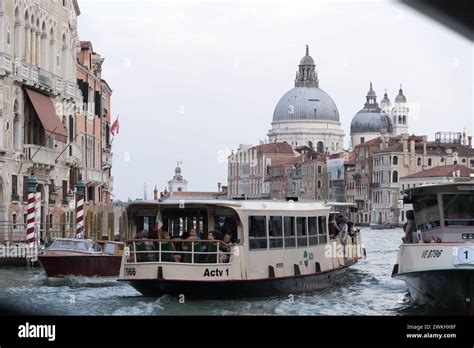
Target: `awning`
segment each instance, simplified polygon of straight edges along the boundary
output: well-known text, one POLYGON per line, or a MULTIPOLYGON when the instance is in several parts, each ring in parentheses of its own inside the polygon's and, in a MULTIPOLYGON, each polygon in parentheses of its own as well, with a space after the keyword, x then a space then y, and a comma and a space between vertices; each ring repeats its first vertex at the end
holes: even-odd
POLYGON ((67 144, 67 133, 58 116, 55 110, 52 99, 49 97, 41 94, 30 89, 26 88, 26 91, 33 106, 45 130, 47 136, 51 135, 55 140, 62 142, 67 144))

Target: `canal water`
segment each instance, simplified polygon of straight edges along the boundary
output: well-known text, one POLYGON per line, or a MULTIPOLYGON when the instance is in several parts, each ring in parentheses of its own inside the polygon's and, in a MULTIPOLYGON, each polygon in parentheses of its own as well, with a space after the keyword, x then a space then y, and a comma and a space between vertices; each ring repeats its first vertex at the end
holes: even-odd
POLYGON ((349 270, 345 283, 322 291, 291 297, 274 297, 259 299, 227 300, 187 300, 181 304, 176 297, 167 296, 157 299, 143 297, 129 285, 123 282, 94 278, 74 277, 62 279, 48 279, 41 268, 31 269, 21 267, 0 269, 0 304, 13 305, 17 310, 38 313, 61 315, 407 315, 430 314, 413 304, 404 283, 391 278, 391 273, 403 232, 401 229, 387 230, 372 230, 364 227, 361 232, 363 242, 367 252, 367 257, 349 270))

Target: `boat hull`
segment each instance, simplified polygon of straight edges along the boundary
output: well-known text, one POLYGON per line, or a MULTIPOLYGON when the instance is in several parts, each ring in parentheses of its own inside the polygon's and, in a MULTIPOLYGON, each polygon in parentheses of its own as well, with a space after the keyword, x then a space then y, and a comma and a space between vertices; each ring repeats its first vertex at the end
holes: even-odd
POLYGON ((174 280, 158 279, 126 280, 132 286, 144 296, 153 297, 160 297, 164 295, 183 295, 187 298, 204 298, 221 299, 275 296, 304 293, 324 289, 334 285, 341 281, 345 275, 350 265, 345 266, 334 270, 306 275, 250 280, 201 281, 174 280))
POLYGON ((118 255, 78 255, 54 256, 40 255, 39 260, 43 267, 48 277, 81 276, 92 277, 96 276, 105 277, 119 277, 122 256, 118 255))
POLYGON ((441 308, 450 312, 458 314, 474 315, 474 307, 472 303, 474 300, 474 270, 466 269, 450 269, 448 270, 438 270, 411 272, 395 275, 394 278, 404 280, 407 286, 411 296, 414 301, 421 305, 427 305, 436 308, 441 308))

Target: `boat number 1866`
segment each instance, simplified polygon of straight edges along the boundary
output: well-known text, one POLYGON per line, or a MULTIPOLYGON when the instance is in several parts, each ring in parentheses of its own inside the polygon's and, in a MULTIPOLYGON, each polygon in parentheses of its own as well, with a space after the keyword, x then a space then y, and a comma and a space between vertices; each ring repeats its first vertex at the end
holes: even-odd
POLYGON ((136 270, 133 266, 132 268, 125 268, 125 275, 128 276, 135 276, 136 274, 136 270))
POLYGON ((422 254, 421 258, 439 258, 441 256, 442 252, 442 250, 424 250, 422 254))

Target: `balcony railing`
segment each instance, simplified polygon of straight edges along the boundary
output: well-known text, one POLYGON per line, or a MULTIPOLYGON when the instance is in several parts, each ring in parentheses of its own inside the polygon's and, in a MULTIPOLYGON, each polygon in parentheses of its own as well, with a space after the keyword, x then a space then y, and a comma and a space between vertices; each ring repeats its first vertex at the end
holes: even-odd
POLYGON ((85 181, 89 183, 97 182, 101 182, 100 183, 103 181, 102 172, 101 170, 86 168, 84 170, 85 177, 85 181))
POLYGON ((52 74, 49 72, 42 69, 39 69, 39 80, 38 78, 39 83, 43 84, 49 87, 52 87, 51 81, 52 79, 52 74))
POLYGON ((12 58, 9 56, 2 53, 1 55, 0 53, 0 71, 3 70, 6 72, 11 73, 13 68, 12 58))
POLYGON ((56 150, 43 147, 39 145, 31 144, 24 144, 23 148, 26 160, 29 160, 36 164, 50 166, 54 166, 56 157, 57 157, 56 150))

